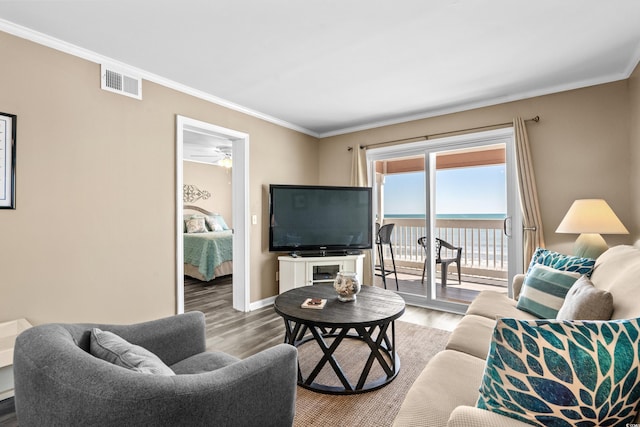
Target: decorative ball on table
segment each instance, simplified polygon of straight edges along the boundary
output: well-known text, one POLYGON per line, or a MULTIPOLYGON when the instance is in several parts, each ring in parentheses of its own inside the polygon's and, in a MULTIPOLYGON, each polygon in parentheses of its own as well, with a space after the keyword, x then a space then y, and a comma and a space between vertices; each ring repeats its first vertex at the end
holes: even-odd
POLYGON ((339 301, 344 302, 356 301, 356 294, 360 292, 361 286, 357 274, 354 272, 338 272, 335 279, 334 283, 334 287, 338 294, 339 301))

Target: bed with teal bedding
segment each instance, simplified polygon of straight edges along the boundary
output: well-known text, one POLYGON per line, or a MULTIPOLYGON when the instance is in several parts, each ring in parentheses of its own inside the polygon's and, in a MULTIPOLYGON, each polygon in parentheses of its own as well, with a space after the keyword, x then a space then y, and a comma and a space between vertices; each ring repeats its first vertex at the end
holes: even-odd
POLYGON ((185 274, 203 281, 209 281, 217 277, 230 274, 232 273, 232 230, 217 231, 198 233, 184 233, 184 252, 185 274))

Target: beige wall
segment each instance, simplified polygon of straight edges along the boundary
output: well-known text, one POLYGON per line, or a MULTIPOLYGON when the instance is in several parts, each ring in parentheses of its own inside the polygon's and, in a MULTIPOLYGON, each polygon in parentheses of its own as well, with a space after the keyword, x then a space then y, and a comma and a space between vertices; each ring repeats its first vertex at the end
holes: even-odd
POLYGON ((3 59, 0 83, 2 111, 17 115, 17 210, 0 210, 0 321, 24 317, 35 324, 54 321, 131 322, 175 314, 175 117, 181 115, 250 134, 250 210, 263 220, 250 228, 251 252, 251 302, 276 294, 276 255, 266 252, 267 215, 263 188, 270 183, 313 183, 318 181, 317 139, 148 82, 143 82, 143 102, 100 90, 99 65, 0 32, 0 54, 3 59))
MULTIPOLYGON (((347 150, 348 146, 364 145, 487 125, 510 122, 516 116, 528 118, 540 115, 540 122, 527 124, 538 189, 547 248, 569 253, 577 236, 560 234, 554 232, 573 200, 580 198, 605 198, 633 235, 637 235, 640 228, 632 212, 630 172, 640 166, 640 157, 633 164, 629 154, 629 136, 630 122, 628 81, 607 84, 452 114, 323 139, 320 143, 320 175, 322 184, 345 184, 349 182, 351 155, 347 150)), ((631 242, 631 236, 604 236, 610 245, 631 242)))
POLYGON ((17 210, 0 210, 0 322, 24 316, 34 323, 57 321, 133 322, 175 313, 175 116, 181 115, 250 134, 250 213, 262 219, 250 227, 250 301, 257 301, 277 294, 276 255, 268 253, 268 184, 348 184, 351 157, 346 147, 509 121, 515 116, 540 116, 542 121, 529 127, 548 247, 569 251, 575 236, 553 233, 574 198, 605 197, 631 232, 631 236, 605 236, 610 244, 631 242, 640 233, 640 171, 639 89, 638 69, 630 80, 324 139, 320 143, 314 138, 145 81, 142 102, 99 89, 100 66, 0 32, 2 112, 17 114, 17 210))
POLYGON ((206 199, 201 199, 191 203, 185 202, 185 204, 195 205, 209 211, 221 214, 229 227, 233 227, 232 218, 232 197, 231 170, 220 166, 189 161, 183 161, 183 180, 185 185, 194 185, 199 189, 210 193, 210 197, 206 199))
POLYGON ((630 144, 632 167, 630 172, 631 186, 631 190, 629 194, 629 198, 632 204, 633 232, 633 240, 636 241, 640 239, 640 65, 638 65, 629 80, 630 106, 630 144))

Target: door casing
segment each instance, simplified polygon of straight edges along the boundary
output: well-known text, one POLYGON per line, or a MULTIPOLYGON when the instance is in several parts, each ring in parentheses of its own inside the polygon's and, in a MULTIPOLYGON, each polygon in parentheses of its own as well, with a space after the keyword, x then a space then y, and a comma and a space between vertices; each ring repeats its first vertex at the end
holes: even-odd
MULTIPOLYGON (((508 225, 508 293, 511 297, 513 293, 512 286, 513 276, 522 270, 523 266, 522 255, 522 233, 513 230, 522 230, 522 217, 519 200, 518 181, 516 167, 514 131, 512 127, 499 129, 440 138, 384 147, 368 149, 366 154, 369 186, 375 186, 375 162, 400 157, 406 157, 423 155, 425 159, 425 175, 427 194, 425 212, 429 212, 427 228, 429 235, 429 241, 433 241, 430 235, 435 224, 432 210, 434 205, 433 192, 429 189, 435 175, 435 161, 429 161, 437 152, 459 149, 472 148, 501 143, 505 143, 506 155, 507 211, 508 225)), ((420 306, 459 313, 464 313, 467 305, 437 300, 431 297, 431 286, 427 286, 427 293, 425 297, 412 294, 402 294, 408 303, 420 306)), ((435 269, 433 264, 429 271, 430 277, 428 283, 432 283, 435 279, 435 269)), ((374 190, 373 195, 374 206, 379 206, 378 195, 374 190)), ((434 263, 430 248, 428 258, 434 263)), ((370 260, 372 270, 374 261, 370 260)))
POLYGON ((250 312, 250 281, 249 206, 249 135, 244 133, 183 116, 176 115, 176 186, 175 190, 176 198, 176 313, 184 313, 184 283, 183 238, 183 145, 184 126, 190 126, 212 132, 232 141, 232 151, 233 167, 231 171, 232 175, 233 256, 233 308, 243 312, 250 312))

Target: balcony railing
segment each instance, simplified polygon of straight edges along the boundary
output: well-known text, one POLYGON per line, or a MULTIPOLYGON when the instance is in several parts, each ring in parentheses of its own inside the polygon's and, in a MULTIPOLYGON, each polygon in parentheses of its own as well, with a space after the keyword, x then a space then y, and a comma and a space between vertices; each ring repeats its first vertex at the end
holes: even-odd
MULTIPOLYGON (((461 268, 462 274, 500 279, 506 279, 508 262, 507 255, 507 240, 503 233, 503 220, 497 219, 436 219, 435 236, 444 240, 457 247, 462 247, 461 268)), ((419 238, 427 235, 424 219, 411 219, 385 218, 384 223, 395 223, 391 239, 397 266, 421 270, 426 256, 425 251, 417 242, 419 238)), ((453 256, 452 252, 442 248, 442 258, 453 256)))

